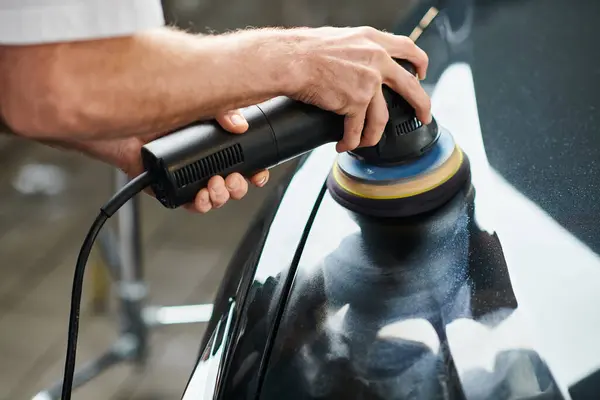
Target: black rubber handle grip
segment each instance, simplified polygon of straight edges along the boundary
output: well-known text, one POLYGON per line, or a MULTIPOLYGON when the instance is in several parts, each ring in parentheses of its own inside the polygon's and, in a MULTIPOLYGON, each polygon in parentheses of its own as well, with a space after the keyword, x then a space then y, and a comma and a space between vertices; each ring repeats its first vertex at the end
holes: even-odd
POLYGON ((270 168, 314 149, 324 144, 341 140, 344 132, 343 117, 310 105, 284 97, 279 97, 261 104, 243 109, 242 112, 249 124, 249 130, 243 134, 233 134, 226 131, 215 121, 195 123, 157 139, 143 146, 141 154, 145 169, 152 175, 153 183, 151 187, 159 201, 168 208, 175 208, 193 201, 198 191, 206 186, 210 178, 216 175, 226 176, 234 172, 238 172, 248 177, 263 169, 270 168))

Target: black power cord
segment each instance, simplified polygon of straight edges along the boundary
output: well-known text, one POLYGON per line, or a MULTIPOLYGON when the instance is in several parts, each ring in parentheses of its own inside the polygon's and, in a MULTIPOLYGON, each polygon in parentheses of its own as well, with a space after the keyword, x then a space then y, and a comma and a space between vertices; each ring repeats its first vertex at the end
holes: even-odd
POLYGON ((92 225, 81 247, 75 268, 71 299, 71 306, 69 322, 66 357, 62 389, 61 400, 70 400, 75 370, 80 308, 82 291, 83 287, 85 267, 97 235, 107 220, 123 206, 128 201, 152 183, 152 179, 148 172, 144 172, 129 182, 106 203, 101 209, 99 214, 92 225))

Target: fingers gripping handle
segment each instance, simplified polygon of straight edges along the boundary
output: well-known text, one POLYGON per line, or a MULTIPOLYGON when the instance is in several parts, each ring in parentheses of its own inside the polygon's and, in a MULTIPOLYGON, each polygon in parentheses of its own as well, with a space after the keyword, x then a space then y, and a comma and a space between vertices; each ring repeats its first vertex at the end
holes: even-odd
POLYGON ((174 208, 193 201, 199 190, 206 187, 210 178, 216 175, 226 176, 236 171, 248 177, 263 169, 269 168, 296 157, 324 144, 341 140, 343 135, 343 117, 285 97, 279 97, 255 106, 245 108, 242 112, 249 125, 248 131, 243 134, 233 134, 226 131, 215 121, 193 123, 147 144, 142 149, 141 154, 144 167, 152 177, 152 188, 156 197, 165 207, 174 208))

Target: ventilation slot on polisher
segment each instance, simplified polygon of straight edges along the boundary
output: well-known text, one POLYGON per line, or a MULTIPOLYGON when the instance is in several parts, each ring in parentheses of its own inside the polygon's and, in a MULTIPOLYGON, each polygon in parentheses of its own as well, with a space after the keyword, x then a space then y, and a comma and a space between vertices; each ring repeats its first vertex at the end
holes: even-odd
POLYGON ((422 123, 415 116, 415 118, 408 120, 396 125, 395 128, 395 132, 397 136, 404 135, 414 131, 415 130, 422 126, 422 123))
POLYGON ((244 162, 244 156, 242 148, 240 144, 236 144, 197 161, 173 172, 176 184, 180 188, 197 181, 220 174, 227 169, 244 162))

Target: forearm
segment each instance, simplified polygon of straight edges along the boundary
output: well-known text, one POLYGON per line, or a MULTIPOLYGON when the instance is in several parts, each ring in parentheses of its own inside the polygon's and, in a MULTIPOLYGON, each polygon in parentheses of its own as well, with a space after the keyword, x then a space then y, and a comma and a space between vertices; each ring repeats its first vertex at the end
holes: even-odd
POLYGON ((0 109, 5 120, 17 134, 37 139, 102 139, 164 132, 199 119, 209 118, 221 112, 250 105, 286 93, 289 89, 286 77, 293 63, 293 55, 286 56, 285 43, 261 31, 234 33, 222 36, 197 36, 164 28, 124 38, 18 48, 4 48, 0 50, 0 109))

